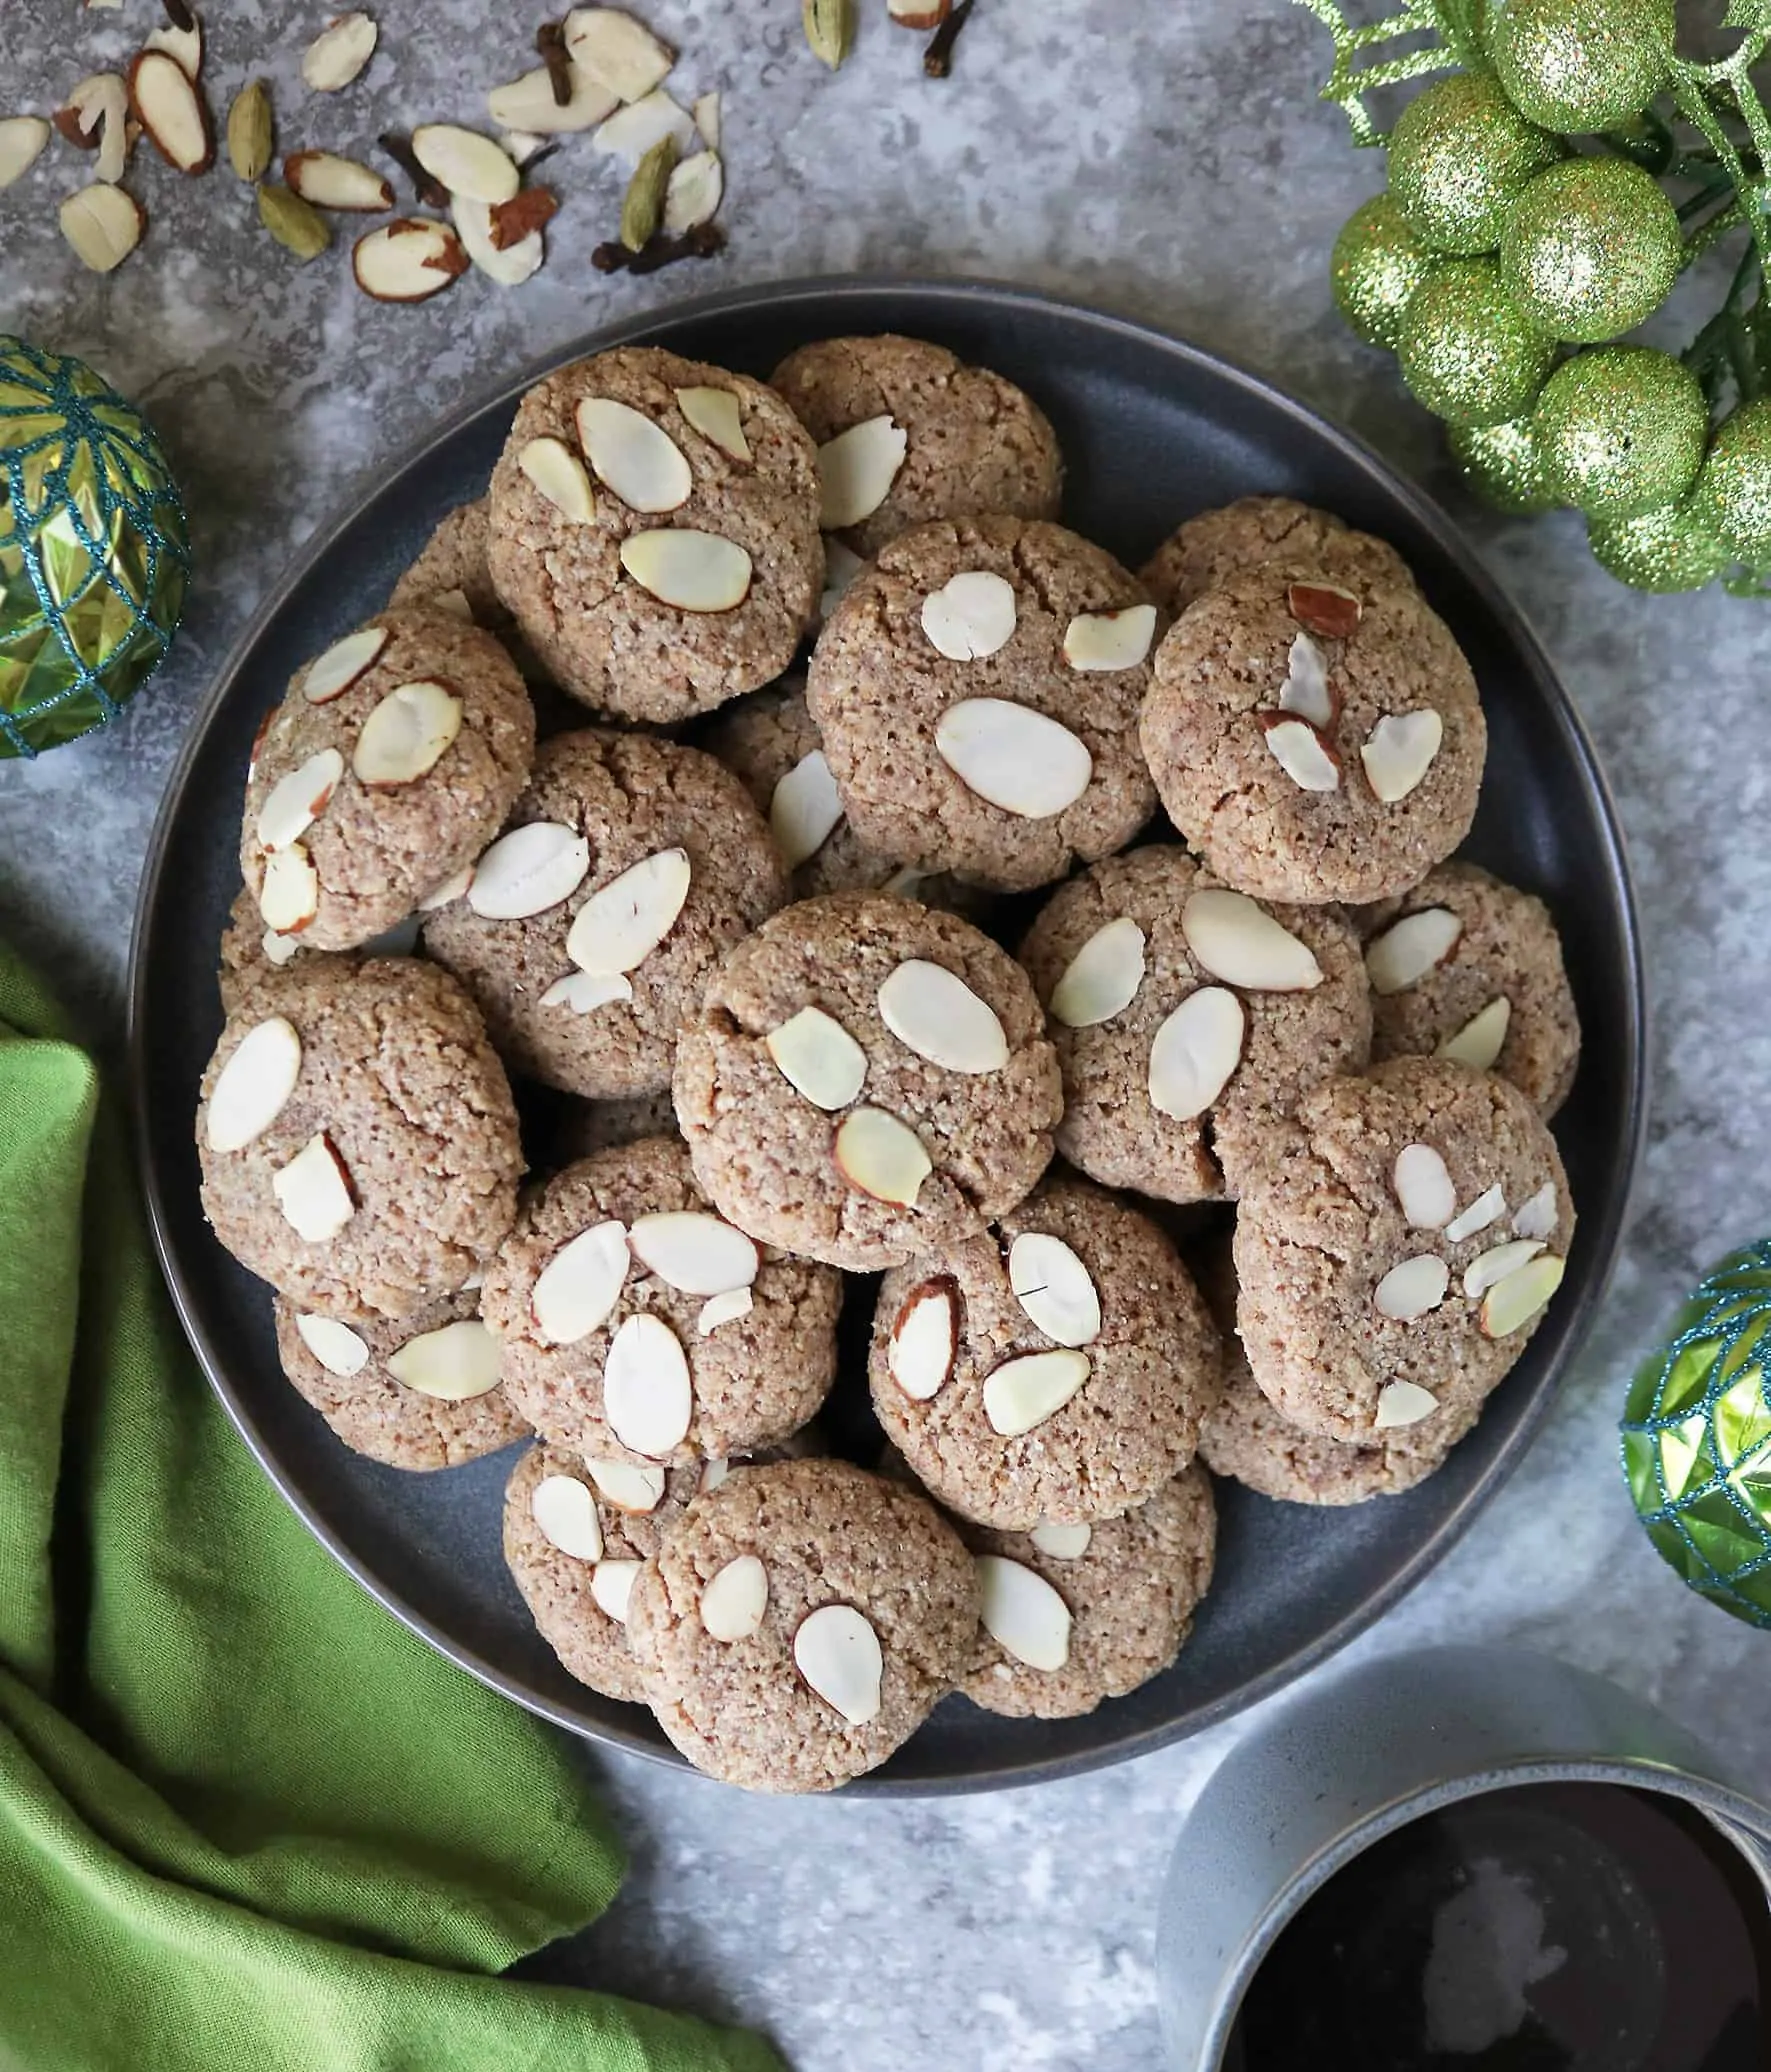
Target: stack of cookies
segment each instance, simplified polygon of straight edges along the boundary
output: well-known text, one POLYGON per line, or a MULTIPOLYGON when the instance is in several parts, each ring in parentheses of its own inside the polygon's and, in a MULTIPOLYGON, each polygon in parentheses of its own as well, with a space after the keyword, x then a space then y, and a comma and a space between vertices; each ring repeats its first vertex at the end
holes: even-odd
POLYGON ((1129 1691, 1174 1662, 1212 1575, 1213 1471, 1279 1500, 1341 1505, 1408 1488, 1439 1466, 1526 1345, 1561 1277, 1575 1216, 1547 1120, 1570 1087, 1580 1040, 1554 924, 1538 900, 1453 857, 1474 816, 1487 742, 1473 674, 1394 550, 1321 512, 1265 496, 1189 519, 1137 574, 1057 523, 1064 464, 1050 423, 1019 389, 933 345, 887 336, 807 345, 763 382, 644 347, 562 367, 524 396, 484 501, 449 514, 382 614, 312 659, 265 721, 246 777, 241 892, 222 950, 223 1029, 197 1116, 206 1209, 220 1242, 273 1287, 283 1367, 344 1443, 400 1469, 440 1469, 528 1439, 508 1486, 504 1555, 540 1630, 574 1678, 644 1705, 698 1767, 761 1790, 822 1790, 882 1763, 951 1691, 999 1713, 1060 1717, 1129 1691), (843 1310, 860 1319, 867 1377, 837 1371, 843 1310))

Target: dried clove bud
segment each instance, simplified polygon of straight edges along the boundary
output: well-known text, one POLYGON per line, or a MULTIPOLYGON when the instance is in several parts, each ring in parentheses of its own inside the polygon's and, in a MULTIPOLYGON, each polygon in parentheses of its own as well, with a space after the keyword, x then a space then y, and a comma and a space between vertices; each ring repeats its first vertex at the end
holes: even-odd
POLYGON ((451 199, 449 192, 418 160, 408 139, 399 133, 381 133, 378 139, 381 147, 407 175, 413 185, 417 199, 422 205, 439 210, 448 210, 451 199))
POLYGON ((195 15, 186 0, 163 0, 164 10, 172 27, 179 32, 189 34, 197 28, 195 15))
POLYGON ((708 223, 677 237, 655 236, 637 254, 619 242, 600 244, 592 253, 592 266, 601 273, 628 271, 638 276, 649 274, 678 261, 715 257, 725 249, 725 234, 716 224, 708 223))
POLYGON ((931 78, 944 79, 950 75, 953 46, 971 13, 976 0, 957 0, 951 11, 935 32, 925 50, 923 64, 924 73, 931 78))
POLYGON ((536 32, 535 45, 547 70, 555 104, 563 108, 571 102, 573 87, 570 55, 566 43, 563 24, 558 20, 542 23, 536 32))

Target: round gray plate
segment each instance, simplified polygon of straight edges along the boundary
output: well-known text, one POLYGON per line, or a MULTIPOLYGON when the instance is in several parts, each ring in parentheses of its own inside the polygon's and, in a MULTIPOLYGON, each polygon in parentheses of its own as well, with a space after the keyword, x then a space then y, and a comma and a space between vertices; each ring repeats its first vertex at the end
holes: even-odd
MULTIPOLYGON (((1438 510, 1365 447, 1263 382, 1147 328, 1012 288, 965 282, 834 281, 783 285, 692 303, 600 333, 546 363, 639 340, 764 376, 789 348, 824 335, 892 330, 935 339, 1024 385, 1052 416, 1069 465, 1065 520, 1135 567, 1182 517, 1252 491, 1289 492, 1393 541, 1471 658, 1490 722, 1489 768, 1469 854, 1545 898, 1561 924, 1586 1039, 1579 1082, 1556 1127, 1582 1221, 1562 1292, 1526 1354, 1444 1470, 1416 1491, 1350 1511, 1276 1505, 1225 1482, 1218 1577, 1177 1666, 1134 1694, 1071 1722, 1004 1721, 955 1698, 862 1790, 919 1792, 1004 1785, 1123 1758, 1192 1732, 1269 1693, 1349 1639, 1424 1574, 1516 1464, 1593 1312, 1615 1254, 1643 1121, 1642 982, 1632 900, 1619 832, 1590 744, 1533 637, 1438 510)), ((238 802, 254 728, 302 661, 373 612, 446 508, 481 493, 522 390, 545 369, 536 366, 449 421, 312 543, 244 635, 197 718, 164 800, 142 886, 129 984, 131 1057, 142 1157, 160 1254, 187 1331, 221 1399, 266 1471, 306 1523, 370 1592, 437 1647, 521 1704, 592 1739, 675 1762, 645 1711, 598 1698, 567 1677, 535 1633, 500 1558, 500 1502, 508 1455, 433 1477, 401 1475, 347 1453, 279 1375, 268 1292, 216 1246, 201 1216, 191 1125, 199 1076, 221 1026, 214 985, 217 945, 237 883, 238 802)))

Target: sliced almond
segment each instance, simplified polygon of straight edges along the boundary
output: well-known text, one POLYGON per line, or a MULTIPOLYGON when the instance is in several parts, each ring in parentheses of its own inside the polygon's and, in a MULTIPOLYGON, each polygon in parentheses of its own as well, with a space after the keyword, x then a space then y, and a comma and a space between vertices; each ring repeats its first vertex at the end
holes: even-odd
POLYGON ((898 25, 918 31, 934 30, 951 12, 951 0, 888 0, 888 13, 891 20, 898 25))
POLYGON ((689 892, 692 874, 689 856, 683 848, 671 848, 643 859, 591 894, 578 911, 566 940, 567 954, 580 969, 603 976, 634 971, 666 939, 681 914, 689 892))
POLYGON ((1371 791, 1380 802, 1395 803, 1408 796, 1422 781, 1441 746, 1444 731, 1443 718, 1431 708, 1380 718, 1359 753, 1371 791))
POLYGON ((451 225, 418 219, 398 219, 359 238, 353 249, 353 274, 360 288, 373 299, 393 303, 413 303, 426 300, 453 284, 469 266, 467 255, 451 225))
MULTIPOLYGON (((522 286, 538 271, 545 258, 545 243, 538 228, 501 245, 496 237, 493 209, 487 203, 463 196, 453 196, 449 214, 472 266, 502 287, 522 286)), ((576 468, 577 462, 562 445, 576 468)))
POLYGON ((0 119, 0 191, 9 186, 27 172, 48 143, 51 126, 42 118, 31 116, 17 116, 0 119))
POLYGON ((984 1380, 983 1403, 987 1419, 994 1431, 1004 1437, 1016 1437, 1036 1428, 1061 1410, 1087 1381, 1092 1367, 1083 1351, 1060 1349, 1013 1357, 1003 1362, 984 1380))
POLYGON ((1186 997, 1165 1019, 1152 1037, 1146 1086, 1151 1104, 1159 1113, 1184 1122, 1205 1113, 1217 1101, 1241 1061, 1246 1039, 1246 1011, 1238 995, 1221 986, 1203 986, 1186 997))
POLYGON ((292 960, 301 947, 297 938, 266 929, 261 942, 261 948, 268 962, 275 966, 281 966, 292 960))
POLYGON ((587 1460, 586 1465, 599 1494, 616 1508, 639 1515, 649 1514, 657 1508, 665 1493, 666 1475, 662 1468, 638 1466, 620 1461, 587 1460))
POLYGON ((695 146, 695 130, 691 118, 665 91, 657 89, 638 100, 620 108, 597 128, 591 142, 598 148, 619 157, 633 167, 657 144, 667 137, 675 141, 679 158, 688 155, 695 146))
POLYGON ((266 859, 259 895, 259 911, 268 928, 286 936, 297 935, 311 922, 318 909, 320 879, 306 848, 298 842, 273 852, 266 859))
POLYGON ((879 1108, 861 1107, 850 1112, 835 1131, 832 1150, 835 1164, 850 1184, 876 1199, 897 1206, 912 1207, 934 1165, 915 1131, 895 1116, 879 1108))
POLYGON ((379 701, 361 726, 352 755, 352 772, 364 786, 394 789, 418 781, 432 770, 455 741, 462 727, 463 701, 442 683, 422 678, 396 686, 379 701))
POLYGON ((770 803, 770 827, 785 868, 793 870, 813 856, 843 820, 843 804, 823 750, 814 748, 801 758, 776 784, 770 803))
POLYGON ((132 141, 129 126, 130 107, 128 87, 123 77, 112 72, 92 75, 78 83, 69 96, 67 106, 83 139, 97 140, 98 153, 93 170, 98 181, 116 184, 123 178, 132 141))
POLYGON ((328 747, 318 751, 276 783, 265 798, 254 829, 260 847, 268 852, 283 849, 298 841, 325 808, 344 772, 343 757, 336 748, 328 747))
POLYGON ((341 1378, 352 1378, 366 1368, 371 1357, 369 1345, 357 1332, 341 1322, 314 1314, 296 1314, 294 1321, 296 1332, 317 1362, 328 1372, 341 1378))
POLYGON ((1123 1011, 1137 995, 1146 971, 1146 940, 1142 928, 1130 917, 1122 916, 1101 926, 1084 944, 1066 968, 1052 992, 1049 1011, 1056 1020, 1071 1028, 1097 1026, 1123 1011))
POLYGON ((674 395, 682 415, 689 424, 735 461, 748 464, 753 457, 742 425, 742 408, 739 396, 731 390, 710 386, 694 386, 675 389, 674 395))
POLYGON ((1463 1292, 1470 1300, 1479 1300, 1494 1286, 1536 1258, 1546 1247, 1541 1239, 1513 1239, 1494 1246, 1479 1254, 1467 1267, 1462 1279, 1463 1292))
POLYGON ((502 1347, 497 1337, 478 1319, 462 1319, 411 1338, 388 1357, 386 1365, 398 1383, 417 1393, 443 1401, 468 1401, 489 1393, 502 1379, 502 1347))
POLYGON ((1002 1069, 1008 1062, 1009 1046, 997 1013, 954 973, 930 960, 912 959, 899 963, 877 989, 877 1006, 887 1029, 910 1049, 943 1069, 967 1075, 982 1075, 1002 1069))
POLYGON ((1439 1307, 1449 1287, 1449 1268, 1443 1259, 1435 1255, 1421 1254, 1404 1260, 1383 1276, 1374 1290, 1373 1304, 1379 1314, 1390 1320, 1401 1322, 1413 1321, 1439 1307))
POLYGON ((620 1444, 639 1454, 659 1458, 669 1455, 685 1440, 692 1419, 693 1401, 689 1364, 680 1342, 664 1319, 642 1311, 627 1318, 614 1335, 603 1369, 603 1414, 609 1429, 620 1444))
POLYGON ((1456 1191, 1444 1159, 1436 1149, 1423 1143, 1412 1143, 1404 1147, 1395 1160, 1392 1175, 1394 1191, 1410 1227, 1423 1230, 1442 1230, 1456 1212, 1456 1191))
POLYGON ((581 1231, 559 1248, 537 1278, 530 1298, 530 1314, 542 1343, 557 1346, 577 1343, 603 1326, 616 1308, 632 1262, 624 1224, 616 1220, 607 1220, 581 1231))
POLYGON ((464 624, 474 624, 472 607, 464 591, 458 588, 452 588, 435 594, 426 601, 428 609, 455 619, 464 624))
POLYGON ((701 1466, 697 1486, 697 1495, 709 1494, 724 1484, 730 1473, 730 1462, 724 1459, 705 1459, 701 1466))
POLYGON ((722 123, 722 96, 716 91, 699 96, 692 104, 694 123, 702 141, 709 149, 717 152, 721 145, 722 123))
POLYGON ((302 678, 303 696, 308 703, 317 705, 329 702, 351 688, 375 662, 390 637, 385 626, 368 626, 351 633, 325 650, 309 665, 302 678))
POLYGON ((459 125, 438 123, 419 125, 411 134, 411 149, 421 165, 451 193, 494 206, 512 199, 522 183, 516 164, 494 139, 459 125))
POLYGON ((670 235, 681 235, 713 220, 723 199, 723 168, 720 158, 710 150, 696 152, 681 160, 670 173, 664 199, 663 228, 670 235))
POLYGON ((631 1249, 642 1265, 681 1293, 709 1297, 752 1286, 761 1263, 756 1241, 721 1217, 703 1211, 663 1211, 640 1215, 628 1229, 631 1249))
POLYGON ((1368 976, 1374 992, 1385 997, 1407 990, 1445 962, 1461 938, 1463 923, 1448 908, 1436 907, 1406 915, 1369 942, 1364 953, 1368 976))
POLYGON ((505 138, 507 148, 515 145, 517 137, 526 134, 541 138, 587 130, 604 121, 620 105, 619 98, 604 83, 573 62, 568 64, 569 98, 565 105, 555 101, 551 74, 542 66, 487 94, 488 114, 502 128, 513 133, 505 138))
POLYGON ((136 248, 146 227, 146 216, 136 201, 121 188, 101 181, 74 193, 61 204, 57 217, 62 234, 84 265, 97 273, 109 273, 136 248))
POLYGON ((529 440, 517 454, 517 466, 534 487, 572 524, 590 524, 595 518, 594 495, 583 464, 564 442, 548 435, 529 440))
POLYGON ((355 1206, 340 1157, 324 1132, 316 1133, 290 1161, 272 1175, 272 1189, 285 1220, 306 1243, 325 1243, 337 1235, 354 1216, 355 1206))
POLYGON ((1086 1523, 1071 1525, 1043 1522, 1031 1530, 1029 1537, 1035 1547, 1052 1559, 1069 1561, 1082 1559, 1087 1553, 1092 1537, 1092 1526, 1086 1523))
POLYGON ((1066 628, 1062 649, 1068 666, 1080 672, 1116 671, 1139 667, 1148 656, 1157 617, 1154 605, 1130 606, 1112 613, 1084 614, 1073 617, 1066 628))
POLYGON ((1541 1256, 1520 1267, 1490 1288, 1483 1300, 1480 1317, 1482 1331, 1491 1338, 1507 1337, 1535 1318, 1559 1288, 1565 1272, 1565 1261, 1553 1255, 1541 1256))
POLYGON ((708 1336, 723 1325, 750 1314, 754 1306, 754 1298, 750 1287, 740 1287, 714 1295, 704 1303, 697 1317, 697 1333, 702 1336, 708 1336))
POLYGON ((1339 586, 1321 583, 1298 582, 1290 585, 1287 591, 1287 606, 1292 617, 1305 628, 1326 638, 1347 639, 1357 630, 1362 614, 1362 603, 1357 595, 1339 586))
POLYGON ((551 984, 541 996, 539 1004, 543 1007, 563 1007, 576 1014, 585 1014, 607 1005, 630 1003, 633 997, 632 983, 624 974, 595 974, 574 970, 551 984))
POLYGON ((1559 1202, 1555 1182, 1545 1182, 1514 1214, 1512 1226, 1519 1237, 1548 1239, 1555 1234, 1560 1218, 1559 1202))
POLYGON ((1443 1228, 1446 1241, 1453 1243, 1461 1242, 1487 1228, 1507 1213, 1503 1190, 1497 1185, 1487 1188, 1443 1228))
POLYGON ((305 150, 288 155, 283 163, 286 186, 314 207, 345 213, 376 213, 393 208, 395 197, 391 185, 381 174, 358 161, 327 151, 305 150))
POLYGON ((1299 788, 1314 793, 1328 793, 1339 789, 1341 780, 1340 762, 1316 726, 1305 719, 1281 712, 1256 713, 1267 749, 1284 772, 1299 788))
POLYGON ((1280 991, 1312 990, 1323 982, 1323 972, 1312 950, 1253 899, 1239 892, 1213 888, 1193 892, 1183 906, 1182 927, 1189 950, 1202 969, 1226 984, 1253 990, 1280 991))
POLYGON ((831 618, 845 592, 866 565, 862 558, 835 538, 826 538, 826 575, 819 606, 819 625, 831 618))
POLYGON ((1511 1016, 1511 1002, 1503 994, 1487 1004, 1458 1031, 1438 1046, 1437 1055, 1480 1071, 1492 1070, 1504 1047, 1511 1016))
POLYGON ((565 44, 572 60, 608 87, 624 104, 641 100, 662 82, 675 62, 675 53, 632 15, 607 7, 580 7, 567 14, 563 25, 565 44))
POLYGON ((859 1093, 866 1078, 867 1060, 864 1050, 837 1021, 816 1007, 806 1007, 769 1033, 763 1041, 778 1068, 793 1087, 817 1107, 832 1112, 848 1106, 859 1093))
POLYGON ((749 593, 753 561, 748 551, 736 543, 707 532, 687 528, 645 531, 631 535, 621 543, 620 565, 640 586, 664 603, 695 613, 716 614, 737 608, 749 593))
POLYGON ((1299 717, 1320 730, 1331 727, 1338 716, 1338 701, 1329 684, 1325 656, 1306 632, 1294 637, 1289 653, 1287 678, 1281 689, 1278 704, 1281 712, 1299 717))
POLYGON ((214 163, 215 143, 208 110, 195 84, 176 58, 162 50, 143 50, 132 60, 128 82, 131 105, 146 135, 169 165, 186 174, 203 174, 214 163))
POLYGON ((1086 792, 1094 769, 1088 747, 1068 728, 1029 707, 995 697, 963 700, 945 709, 936 726, 936 751, 970 791, 1003 810, 1028 819, 1050 818, 1063 812, 1086 792))
POLYGON ((272 1126, 293 1092, 301 1069, 302 1047, 297 1031, 287 1019, 278 1015, 258 1023, 243 1036, 216 1078, 205 1112, 205 1136, 210 1150, 224 1154, 243 1150, 272 1126))
POLYGON ((590 847, 586 837, 562 823, 541 821, 517 827, 494 842, 477 861, 467 893, 468 906, 484 919, 515 920, 533 917, 571 898, 589 873, 590 847))
POLYGON ((359 77, 372 58, 378 39, 377 25, 367 13, 355 12, 334 18, 309 45, 302 58, 303 81, 315 92, 341 91, 359 77))
POLYGON ((534 185, 520 188, 516 195, 498 205, 484 205, 487 232, 495 252, 503 256, 535 241, 536 234, 544 230, 558 212, 560 205, 558 195, 547 186, 534 185))
POLYGON ((1101 1334, 1102 1316, 1099 1294, 1087 1267, 1070 1245, 1053 1234, 1023 1231, 1011 1243, 1008 1259, 1009 1285, 1023 1311, 1038 1330, 1061 1346, 1077 1348, 1091 1344, 1101 1334))
POLYGON ((200 23, 193 17, 188 28, 180 27, 170 22, 156 26, 145 39, 143 48, 164 51, 175 59, 194 84, 199 80, 202 67, 203 41, 200 23))
POLYGON ((1380 1390, 1373 1421, 1374 1429, 1379 1431, 1416 1424, 1429 1416, 1439 1407, 1437 1398, 1427 1389, 1409 1381, 1397 1380, 1387 1384, 1380 1390))
POLYGON ((1062 1670, 1070 1655, 1071 1612, 1056 1589, 1033 1569, 999 1555, 981 1555, 974 1557, 980 1588, 982 1625, 1005 1652, 1027 1667, 1046 1672, 1062 1670))
POLYGON ((625 1624, 633 1589, 644 1563, 631 1559, 607 1559, 598 1562, 592 1570, 591 1591, 593 1599, 606 1616, 617 1623, 625 1624))
POLYGON ((883 1676, 883 1656, 876 1631, 862 1613, 847 1604, 830 1604, 813 1611, 801 1623, 793 1639, 794 1662, 807 1686, 852 1726, 866 1725, 879 1714, 883 1676))
POLYGON ((698 1612, 704 1630, 714 1641, 730 1645, 749 1637, 761 1627, 768 1600, 768 1575, 764 1562, 753 1554, 740 1555, 723 1565, 702 1588, 698 1612))
MULTIPOLYGON (((888 413, 856 423, 818 447, 821 502, 820 523, 825 531, 838 531, 858 524, 875 513, 885 501, 903 464, 907 450, 907 434, 888 413)), ((1013 629, 1013 594, 1010 590, 1009 632, 1013 629)))
POLYGON ((609 397, 584 397, 576 408, 576 426, 580 444, 597 478, 631 509, 646 514, 662 514, 680 507, 693 494, 693 473, 687 458, 667 432, 644 412, 609 397))
POLYGON ((962 571, 925 597, 920 615, 923 632, 931 644, 946 658, 963 662, 986 658, 1000 651, 1012 637, 1017 621, 1017 603, 1014 588, 1004 577, 989 571, 962 571))
POLYGON ((570 1557, 594 1564, 602 1558, 604 1539, 594 1496, 588 1485, 574 1476, 557 1474, 544 1477, 535 1487, 531 1496, 531 1514, 537 1527, 550 1544, 570 1557))
POLYGON ((959 1330, 957 1286, 951 1276, 939 1275, 919 1284, 904 1298, 892 1327, 887 1349, 887 1368, 894 1382, 905 1395, 916 1401, 930 1401, 950 1379, 957 1355, 959 1330))

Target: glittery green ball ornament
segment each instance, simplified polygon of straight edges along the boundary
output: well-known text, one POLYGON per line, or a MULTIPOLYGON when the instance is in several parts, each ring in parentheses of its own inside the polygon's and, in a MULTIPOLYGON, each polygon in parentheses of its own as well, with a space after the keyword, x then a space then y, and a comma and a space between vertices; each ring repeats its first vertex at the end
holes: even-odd
POLYGON ((184 508, 156 436, 141 415, 82 361, 37 349, 16 336, 0 335, 0 757, 31 756, 104 725, 155 671, 174 637, 190 572, 184 508))
POLYGON ((1388 182, 1408 224, 1427 245, 1451 254, 1472 255, 1493 251, 1501 241, 1509 209, 1533 176, 1561 156, 1557 141, 1520 118, 1491 74, 1458 72, 1430 85, 1405 107, 1392 132, 1388 148, 1388 182))
POLYGON ((1596 561, 1618 580, 1643 591, 1666 593, 1699 590, 1715 579, 1733 558, 1726 544, 1701 521, 1688 500, 1624 518, 1590 518, 1588 525, 1589 545, 1596 561))
POLYGON ((1677 277, 1683 249, 1677 213, 1670 199, 1647 173, 1623 158, 1576 158, 1548 168, 1531 181, 1514 205, 1501 246, 1502 275, 1531 322, 1549 335, 1568 342, 1595 343, 1614 338, 1646 320, 1667 297, 1677 277))
POLYGON ((1674 31, 1674 0, 1489 0, 1485 32, 1486 47, 1505 91, 1520 114, 1547 130, 1575 135, 1619 126, 1643 110, 1665 82, 1674 31))
POLYGON ((1741 560, 1757 565, 1771 562, 1771 397, 1740 406, 1715 432, 1692 499, 1695 510, 1726 542, 1741 560))
POLYGON ((1498 265, 1491 257, 1443 262, 1419 285, 1404 314, 1397 347, 1403 377, 1412 393, 1427 408, 1453 424, 1489 425, 1520 417, 1529 410, 1554 361, 1556 348, 1529 325, 1499 277, 1498 265))
POLYGON ((1681 499, 1693 483, 1703 459, 1709 419, 1702 388, 1693 372, 1668 354, 1644 347, 1599 347, 1574 355, 1548 379, 1533 411, 1533 427, 1543 459, 1546 479, 1561 500, 1593 515, 1624 517, 1681 499))
POLYGON ((1656 1549, 1691 1588, 1748 1623, 1771 1627, 1771 1407, 1763 1364, 1771 1349, 1771 1242, 1762 1240, 1729 1256, 1707 1276, 1676 1316, 1668 1340, 1642 1363, 1629 1389, 1622 1426, 1623 1467, 1633 1502, 1656 1549))
POLYGON ((1401 320, 1409 300, 1434 263, 1434 255, 1414 236, 1393 196, 1381 193, 1361 205, 1344 225, 1334 245, 1331 263, 1332 290, 1338 307, 1353 330, 1368 343, 1394 351, 1399 336, 1401 320))
POLYGON ((1557 507, 1558 498, 1547 482, 1530 417, 1524 417, 1493 425, 1452 427, 1448 443, 1458 466, 1477 493, 1497 508, 1519 515, 1537 515, 1557 507))

